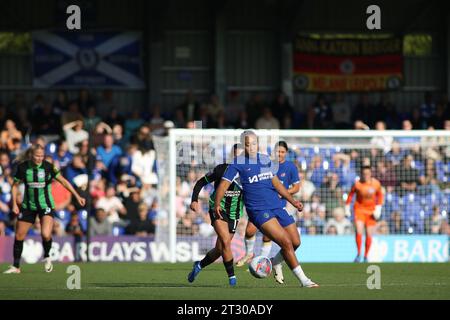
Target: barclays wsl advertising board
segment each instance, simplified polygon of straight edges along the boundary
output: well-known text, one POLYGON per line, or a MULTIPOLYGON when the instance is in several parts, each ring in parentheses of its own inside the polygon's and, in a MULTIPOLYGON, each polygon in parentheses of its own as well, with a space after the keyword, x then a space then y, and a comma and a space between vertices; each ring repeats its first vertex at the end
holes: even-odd
POLYGON ((124 32, 106 31, 84 32, 38 31, 32 33, 33 49, 33 86, 39 88, 81 88, 85 87, 96 88, 141 89, 145 88, 145 83, 143 79, 142 56, 142 41, 140 32, 128 31, 124 32))
MULTIPOLYGON (((447 262, 449 254, 448 237, 444 235, 428 236, 417 236, 413 235, 397 236, 374 236, 368 262, 447 262)), ((121 236, 117 237, 92 237, 90 248, 90 260, 94 262, 159 262, 168 261, 171 252, 165 243, 156 242, 149 238, 144 238, 129 236, 121 236)), ((356 254, 354 236, 302 236, 302 246, 296 251, 301 262, 352 262, 356 254)), ((215 238, 193 237, 182 237, 177 240, 176 254, 178 262, 188 262, 201 259, 204 255, 215 243, 215 238)), ((73 237, 54 238, 51 254, 52 260, 60 262, 71 262, 76 259, 78 250, 78 256, 82 261, 86 261, 86 243, 75 244, 73 237)), ((30 237, 25 240, 24 245, 23 259, 25 263, 35 263, 40 261, 43 253, 40 237, 30 237)), ((12 262, 13 237, 0 237, 0 262, 12 262)), ((239 235, 233 239, 232 246, 233 254, 237 258, 242 256, 245 252, 243 240, 239 235)), ((256 253, 260 250, 261 241, 258 237, 256 253)), ((278 250, 275 244, 272 249, 272 255, 278 250)))

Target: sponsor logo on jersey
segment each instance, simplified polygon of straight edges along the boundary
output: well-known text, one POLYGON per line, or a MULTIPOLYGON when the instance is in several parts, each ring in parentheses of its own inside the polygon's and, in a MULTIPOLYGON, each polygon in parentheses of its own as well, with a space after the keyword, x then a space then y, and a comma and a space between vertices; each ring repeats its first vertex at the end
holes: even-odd
POLYGON ((241 191, 226 191, 225 194, 226 197, 239 197, 241 195, 241 191))
POLYGON ((27 185, 30 188, 44 188, 46 186, 45 182, 28 182, 27 185))

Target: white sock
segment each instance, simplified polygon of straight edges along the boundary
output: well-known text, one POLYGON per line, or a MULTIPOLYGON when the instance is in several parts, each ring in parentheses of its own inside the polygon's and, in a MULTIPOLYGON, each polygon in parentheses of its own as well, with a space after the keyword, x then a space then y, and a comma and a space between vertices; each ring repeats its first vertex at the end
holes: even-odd
POLYGON ((269 256, 271 252, 272 246, 272 241, 267 241, 269 242, 263 242, 263 245, 261 251, 261 255, 266 257, 270 257, 269 256))
POLYGON ((281 252, 281 250, 273 257, 272 262, 273 266, 281 264, 284 260, 284 258, 281 252))
POLYGON ((293 269, 292 270, 292 271, 297 278, 303 283, 306 279, 307 281, 308 279, 304 273, 300 265, 299 265, 293 269))
POLYGON ((253 253, 254 251, 254 247, 256 240, 256 236, 254 236, 252 237, 247 239, 246 237, 245 239, 246 255, 249 255, 253 253))

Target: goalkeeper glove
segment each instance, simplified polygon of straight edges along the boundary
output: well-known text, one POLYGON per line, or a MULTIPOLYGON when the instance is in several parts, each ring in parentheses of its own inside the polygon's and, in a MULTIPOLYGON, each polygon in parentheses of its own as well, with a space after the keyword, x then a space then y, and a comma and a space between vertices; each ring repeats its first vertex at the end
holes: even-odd
POLYGON ((379 220, 381 216, 381 212, 382 206, 380 205, 376 205, 373 215, 376 220, 379 220))
POLYGON ((345 208, 345 216, 349 218, 351 215, 350 205, 346 205, 345 208))

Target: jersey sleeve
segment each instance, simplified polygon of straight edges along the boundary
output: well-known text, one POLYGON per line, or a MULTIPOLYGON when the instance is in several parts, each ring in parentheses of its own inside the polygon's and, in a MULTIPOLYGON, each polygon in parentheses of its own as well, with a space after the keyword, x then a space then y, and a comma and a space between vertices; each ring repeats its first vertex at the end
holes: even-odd
POLYGON ((212 170, 210 171, 204 176, 207 182, 210 183, 214 182, 215 181, 220 179, 221 175, 219 171, 221 171, 220 170, 219 166, 217 166, 212 170))
POLYGON ((22 164, 18 164, 20 165, 17 165, 14 176, 14 182, 24 182, 25 180, 25 170, 23 165, 22 164))
POLYGON ((226 180, 230 182, 234 182, 232 181, 239 177, 239 173, 238 168, 236 164, 229 164, 222 177, 222 179, 226 180))
POLYGON ((52 179, 56 178, 60 175, 60 171, 55 165, 50 163, 50 174, 52 179))
POLYGON ((353 196, 356 191, 356 186, 354 183, 349 193, 346 201, 346 205, 349 205, 351 203, 353 196))
POLYGON ((299 175, 298 170, 296 165, 292 163, 291 169, 290 172, 290 184, 292 184, 292 185, 300 183, 299 175))

